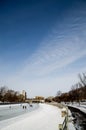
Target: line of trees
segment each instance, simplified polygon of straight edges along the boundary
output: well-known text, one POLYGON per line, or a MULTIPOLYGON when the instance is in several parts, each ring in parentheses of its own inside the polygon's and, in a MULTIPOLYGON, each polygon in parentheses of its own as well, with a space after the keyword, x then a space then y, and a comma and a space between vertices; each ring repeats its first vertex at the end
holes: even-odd
POLYGON ((15 102, 24 102, 24 96, 18 92, 7 88, 6 86, 2 86, 1 88, 0 86, 0 101, 3 102, 12 102, 10 103, 15 102))
POLYGON ((79 74, 79 82, 72 86, 70 91, 66 93, 61 93, 61 91, 59 91, 57 92, 57 96, 54 98, 53 99, 54 101, 59 102, 72 102, 77 101, 78 102, 86 100, 86 74, 85 73, 81 74, 83 75, 79 74))

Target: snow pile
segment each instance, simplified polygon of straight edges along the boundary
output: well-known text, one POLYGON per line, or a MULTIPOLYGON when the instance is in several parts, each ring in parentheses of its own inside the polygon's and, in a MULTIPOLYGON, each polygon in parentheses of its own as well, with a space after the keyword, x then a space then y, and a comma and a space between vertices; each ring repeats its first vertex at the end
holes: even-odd
POLYGON ((73 119, 72 114, 70 110, 68 108, 68 130, 75 130, 75 125, 74 127, 73 121, 74 117, 73 119))

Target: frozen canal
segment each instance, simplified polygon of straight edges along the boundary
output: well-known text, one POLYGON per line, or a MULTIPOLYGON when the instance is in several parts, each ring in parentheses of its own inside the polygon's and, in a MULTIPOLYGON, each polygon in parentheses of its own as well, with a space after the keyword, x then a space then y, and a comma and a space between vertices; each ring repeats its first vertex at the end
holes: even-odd
MULTIPOLYGON (((61 109, 60 109, 57 107, 51 105, 45 104, 39 104, 39 105, 38 109, 35 109, 36 107, 35 105, 34 107, 35 110, 30 112, 26 112, 26 113, 19 116, 16 116, 16 117, 5 120, 0 121, 0 130, 59 130, 58 125, 64 121, 64 118, 61 117, 61 109)), ((25 108, 24 111, 26 110, 27 111, 25 108)), ((29 108, 32 109, 33 109, 33 108, 29 108)))
POLYGON ((12 105, 0 105, 0 121, 12 118, 13 117, 15 117, 29 112, 33 110, 38 108, 38 104, 34 104, 31 106, 28 104, 14 104, 12 105), (24 109, 23 107, 24 105, 24 109))

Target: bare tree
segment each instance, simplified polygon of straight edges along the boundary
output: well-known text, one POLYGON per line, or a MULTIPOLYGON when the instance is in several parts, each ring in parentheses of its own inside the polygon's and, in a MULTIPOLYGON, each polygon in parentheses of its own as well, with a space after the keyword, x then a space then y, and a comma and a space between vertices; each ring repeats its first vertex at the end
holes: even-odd
POLYGON ((4 101, 4 96, 8 89, 6 86, 2 86, 1 88, 0 86, 0 99, 3 103, 4 101))
POLYGON ((62 92, 60 90, 56 92, 58 93, 55 95, 59 97, 60 95, 61 97, 62 92))
POLYGON ((81 74, 78 75, 81 83, 82 85, 82 86, 86 87, 86 74, 84 72, 81 76, 81 74))

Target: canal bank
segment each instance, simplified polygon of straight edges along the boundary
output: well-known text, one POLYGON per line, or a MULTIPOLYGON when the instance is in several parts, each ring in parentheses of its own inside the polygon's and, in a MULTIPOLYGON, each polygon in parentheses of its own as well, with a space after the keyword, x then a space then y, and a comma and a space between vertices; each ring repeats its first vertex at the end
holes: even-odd
POLYGON ((72 115, 70 111, 67 106, 66 106, 63 104, 56 102, 52 102, 47 104, 55 106, 60 109, 61 113, 60 113, 63 119, 63 117, 65 117, 62 123, 61 121, 60 124, 57 126, 59 126, 59 130, 76 130, 74 125, 71 119, 72 119, 72 115))

